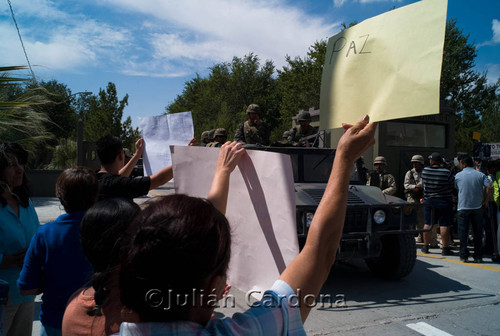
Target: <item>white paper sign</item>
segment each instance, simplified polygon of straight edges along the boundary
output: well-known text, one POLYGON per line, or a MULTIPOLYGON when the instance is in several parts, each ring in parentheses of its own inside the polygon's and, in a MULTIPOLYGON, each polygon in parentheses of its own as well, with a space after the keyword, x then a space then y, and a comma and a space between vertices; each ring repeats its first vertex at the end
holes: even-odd
MULTIPOLYGON (((259 297, 277 280, 284 269, 299 253, 296 226, 295 195, 291 162, 288 155, 283 154, 248 150, 231 176, 226 217, 228 218, 232 231, 231 261, 229 267, 229 284, 245 292, 255 291, 254 296, 259 297)), ((214 174, 219 148, 191 147, 181 147, 172 147, 173 166, 176 192, 198 197, 207 197, 214 174)))
POLYGON ((487 143, 489 144, 485 144, 490 146, 490 152, 491 150, 490 157, 493 160, 500 159, 500 143, 487 143))
POLYGON ((171 165, 172 163, 169 146, 172 145, 187 145, 193 136, 194 132, 192 117, 191 112, 182 112, 180 113, 170 114, 159 116, 139 118, 139 127, 141 134, 145 141, 145 148, 143 156, 144 176, 150 176, 162 169, 171 165))

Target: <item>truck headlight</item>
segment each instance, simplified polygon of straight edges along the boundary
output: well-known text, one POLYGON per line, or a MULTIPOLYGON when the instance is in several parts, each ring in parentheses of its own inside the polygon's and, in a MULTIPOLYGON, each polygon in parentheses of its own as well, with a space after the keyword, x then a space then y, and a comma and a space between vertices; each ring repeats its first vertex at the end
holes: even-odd
POLYGON ((381 224, 385 222, 386 218, 386 213, 382 210, 377 210, 373 215, 373 219, 376 224, 381 224))
POLYGON ((309 228, 311 224, 313 219, 314 213, 310 212, 306 212, 305 217, 305 222, 307 227, 309 228))

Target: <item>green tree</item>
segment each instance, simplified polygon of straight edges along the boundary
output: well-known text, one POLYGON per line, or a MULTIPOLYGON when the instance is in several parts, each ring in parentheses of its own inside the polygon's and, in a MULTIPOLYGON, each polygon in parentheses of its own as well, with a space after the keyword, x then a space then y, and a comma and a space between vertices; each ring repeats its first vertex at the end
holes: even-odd
MULTIPOLYGON (((481 120, 483 125, 481 139, 484 142, 498 142, 500 139, 500 92, 498 92, 495 99, 486 107, 482 114, 481 120)), ((499 78, 496 85, 500 87, 500 80, 499 78)))
POLYGON ((58 141, 58 145, 55 147, 53 155, 51 160, 47 167, 47 168, 52 169, 65 169, 72 166, 76 166, 77 152, 77 146, 76 141, 71 139, 67 139, 63 138, 58 141))
POLYGON ((83 95, 76 100, 76 104, 81 112, 84 122, 84 139, 88 141, 96 141, 104 135, 110 134, 118 137, 123 141, 125 148, 134 149, 133 145, 140 136, 138 129, 132 127, 130 117, 128 117, 122 125, 123 112, 128 103, 128 93, 120 101, 118 98, 115 83, 109 82, 105 90, 100 89, 98 95, 83 95))
POLYGON ((34 89, 39 90, 39 94, 45 96, 48 102, 46 104, 35 106, 36 110, 44 113, 49 117, 51 122, 46 125, 48 131, 54 135, 58 139, 74 136, 76 131, 78 116, 74 108, 71 103, 73 98, 70 90, 66 85, 55 80, 46 81, 42 81, 35 84, 33 82, 27 86, 27 89, 34 89))
POLYGON ((259 58, 252 53, 242 58, 234 57, 231 62, 217 64, 211 68, 208 77, 203 78, 198 74, 191 80, 185 83, 184 91, 166 108, 167 113, 192 111, 195 134, 199 135, 202 131, 221 127, 226 129, 230 139, 233 135, 238 123, 246 119, 245 108, 252 103, 258 103, 264 111, 262 119, 268 123, 271 128, 276 126, 279 122, 279 101, 277 97, 276 80, 273 76, 274 66, 271 61, 267 61, 261 66, 259 58))
POLYGON ((456 111, 456 139, 455 148, 457 152, 471 152, 473 144, 472 137, 472 131, 481 131, 484 127, 488 127, 481 119, 488 106, 490 106, 496 97, 496 92, 498 85, 488 85, 486 75, 486 73, 480 74, 474 70, 477 47, 468 41, 469 35, 465 35, 462 30, 456 27, 456 20, 449 20, 447 23, 445 39, 440 92, 441 99, 456 111))
POLYGON ((327 45, 327 41, 316 41, 310 48, 305 58, 296 57, 292 59, 290 56, 286 55, 287 66, 284 66, 282 70, 278 70, 278 90, 281 98, 280 105, 280 119, 282 127, 276 131, 280 137, 284 130, 291 128, 291 118, 297 114, 300 109, 308 110, 311 107, 319 108, 322 72, 327 45))

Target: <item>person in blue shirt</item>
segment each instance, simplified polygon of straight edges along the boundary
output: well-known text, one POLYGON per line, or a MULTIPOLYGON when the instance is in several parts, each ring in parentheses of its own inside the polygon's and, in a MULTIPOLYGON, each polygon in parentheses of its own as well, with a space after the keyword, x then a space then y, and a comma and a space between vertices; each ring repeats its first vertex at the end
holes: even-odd
POLYGON ((130 230, 131 238, 121 247, 125 253, 120 264, 120 295, 122 303, 136 312, 140 319, 139 323, 125 322, 121 324, 120 335, 264 335, 305 335, 304 323, 312 307, 309 303, 315 300, 328 276, 335 259, 343 228, 351 170, 355 160, 374 144, 375 123, 368 123, 368 115, 354 126, 344 125, 346 131, 339 142, 330 177, 323 197, 314 216, 305 245, 299 255, 289 264, 269 291, 265 292, 262 300, 243 313, 222 319, 212 317, 215 306, 226 290, 226 275, 231 255, 231 234, 228 222, 224 215, 227 204, 230 175, 245 152, 240 142, 226 143, 221 148, 211 188, 206 200, 177 194, 164 197, 151 203, 135 218, 130 230))
POLYGON ((465 157, 460 160, 460 165, 461 171, 455 175, 455 186, 458 191, 457 218, 457 223, 460 240, 460 259, 463 263, 468 261, 469 251, 467 247, 469 231, 469 226, 472 225, 474 237, 474 255, 473 253, 474 262, 478 263, 482 263, 482 245, 483 237, 482 230, 483 208, 487 207, 491 190, 488 187, 488 192, 485 197, 484 189, 492 184, 486 175, 474 169, 474 163, 471 157, 465 157))
POLYGON ((85 213, 95 202, 98 192, 98 182, 96 174, 90 169, 85 167, 77 167, 64 170, 59 177, 56 183, 56 194, 67 213, 59 216, 54 222, 47 223, 38 229, 29 246, 21 273, 17 282, 22 295, 30 295, 43 293, 40 315, 40 320, 42 324, 41 335, 61 335, 62 319, 69 297, 78 289, 88 283, 93 273, 93 269, 83 252, 80 241, 80 224, 85 213))
POLYGON ((25 336, 31 336, 32 329, 34 302, 34 296, 21 296, 17 289, 16 282, 23 264, 26 251, 32 238, 40 224, 34 206, 30 199, 24 167, 27 161, 28 153, 18 143, 0 143, 0 278, 8 282, 10 302, 5 311, 5 322, 4 327, 5 335, 25 336))

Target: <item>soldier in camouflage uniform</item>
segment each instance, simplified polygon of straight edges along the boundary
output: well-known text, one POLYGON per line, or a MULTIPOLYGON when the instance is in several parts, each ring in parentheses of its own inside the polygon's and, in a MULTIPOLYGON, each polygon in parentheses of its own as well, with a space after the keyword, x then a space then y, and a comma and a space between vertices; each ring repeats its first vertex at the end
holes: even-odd
MULTIPOLYGON (((405 173, 404 184, 405 195, 408 202, 413 203, 420 203, 423 198, 423 190, 422 173, 424 166, 424 159, 422 155, 415 155, 411 157, 411 161, 413 168, 405 173)), ((418 229, 422 229, 424 225, 423 209, 419 209, 417 212, 417 217, 418 221, 417 226, 418 229)), ((436 230, 432 230, 431 247, 438 247, 437 235, 436 230)), ((418 243, 423 242, 422 233, 420 233, 415 241, 418 243)))
POLYGON ((227 131, 223 128, 219 128, 215 130, 214 135, 214 141, 206 145, 206 147, 221 147, 227 140, 227 131))
POLYGON ((375 171, 371 171, 368 177, 367 185, 379 187, 384 194, 394 195, 396 191, 396 184, 395 179, 392 175, 385 171, 385 168, 387 164, 385 157, 381 156, 377 156, 374 161, 375 171))
POLYGON ((215 129, 211 129, 213 130, 209 130, 208 133, 208 141, 207 143, 213 142, 214 141, 214 137, 215 129))
POLYGON ((297 121, 299 122, 299 126, 291 130, 293 133, 293 137, 292 141, 297 143, 297 146, 302 147, 310 147, 312 146, 317 147, 319 143, 315 142, 315 138, 305 139, 307 140, 301 140, 302 138, 317 134, 317 130, 310 125, 311 119, 310 112, 303 111, 298 114, 297 121))
POLYGON ((285 131, 282 136, 282 140, 280 141, 275 142, 270 146, 281 147, 292 147, 296 145, 295 143, 290 140, 293 138, 293 132, 291 131, 285 131))
POLYGON ((424 197, 423 196, 422 171, 424 167, 424 160, 423 156, 419 155, 415 155, 411 158, 411 162, 414 167, 406 173, 404 181, 405 196, 406 196, 408 202, 413 203, 420 203, 420 199, 424 197))
POLYGON ((203 147, 207 146, 208 143, 210 143, 209 138, 209 131, 204 131, 203 133, 202 131, 201 138, 201 142, 200 146, 204 146, 203 147))
POLYGON ((234 140, 238 142, 243 142, 247 144, 254 144, 269 145, 270 131, 266 123, 260 121, 260 114, 261 110, 258 104, 250 104, 247 109, 246 113, 250 119, 243 123, 239 124, 235 134, 234 140))

